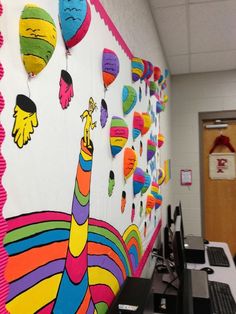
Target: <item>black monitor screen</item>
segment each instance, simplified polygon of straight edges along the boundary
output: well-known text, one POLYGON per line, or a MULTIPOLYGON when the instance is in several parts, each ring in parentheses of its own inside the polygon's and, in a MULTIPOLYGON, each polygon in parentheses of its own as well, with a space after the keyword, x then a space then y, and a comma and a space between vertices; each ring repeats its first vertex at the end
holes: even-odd
POLYGON ((171 217, 171 205, 168 205, 167 208, 167 222, 166 220, 168 228, 170 228, 172 223, 173 223, 173 221, 171 217))
POLYGON ((184 246, 184 241, 181 228, 181 217, 179 214, 176 218, 175 226, 175 230, 174 230, 172 243, 173 249, 174 259, 176 272, 179 278, 181 279, 185 265, 184 246))
POLYGON ((164 253, 163 257, 166 259, 169 259, 170 258, 170 254, 169 239, 169 229, 167 225, 166 225, 163 231, 163 249, 164 253))

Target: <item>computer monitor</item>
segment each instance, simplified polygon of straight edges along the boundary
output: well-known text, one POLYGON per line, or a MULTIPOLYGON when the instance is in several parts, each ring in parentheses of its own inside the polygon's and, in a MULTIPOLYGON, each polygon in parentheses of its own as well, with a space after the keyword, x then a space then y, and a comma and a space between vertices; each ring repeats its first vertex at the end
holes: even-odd
POLYGON ((175 279, 177 276, 174 272, 171 266, 170 257, 172 250, 170 246, 170 236, 168 224, 167 223, 163 230, 163 251, 164 265, 165 265, 168 272, 168 273, 162 275, 162 281, 168 283, 168 284, 172 284, 173 282, 173 286, 176 288, 178 288, 178 283, 177 279, 175 282, 175 279))
POLYGON ((171 207, 170 203, 167 207, 166 217, 166 221, 168 228, 171 228, 172 223, 173 223, 171 211, 171 207))
POLYGON ((184 239, 183 237, 181 225, 182 225, 182 220, 180 215, 176 216, 175 227, 173 234, 172 246, 174 258, 175 268, 175 270, 180 280, 181 280, 184 269, 185 268, 186 268, 185 256, 184 249, 184 239))
POLYGON ((179 200, 179 205, 175 207, 174 216, 173 214, 174 222, 175 224, 177 216, 181 216, 181 228, 183 237, 185 237, 184 230, 183 221, 182 206, 180 201, 179 200))

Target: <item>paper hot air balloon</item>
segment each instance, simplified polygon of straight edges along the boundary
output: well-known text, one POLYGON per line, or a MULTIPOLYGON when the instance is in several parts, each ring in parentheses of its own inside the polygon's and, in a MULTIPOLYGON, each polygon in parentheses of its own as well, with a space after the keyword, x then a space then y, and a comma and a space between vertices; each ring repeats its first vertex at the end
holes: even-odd
POLYGON ((102 71, 104 86, 107 90, 107 88, 116 78, 119 73, 119 60, 115 52, 109 49, 105 48, 103 51, 102 64, 102 71))
POLYGON ((151 183, 151 176, 146 172, 144 172, 145 177, 145 181, 143 186, 141 190, 141 194, 143 195, 148 189, 151 183))
POLYGON ((163 146, 165 139, 164 135, 160 133, 158 135, 158 148, 161 148, 163 146))
POLYGON ((133 140, 134 140, 140 135, 142 130, 144 126, 144 121, 142 116, 143 115, 137 112, 134 112, 133 119, 133 140))
POLYGON ((160 101, 157 101, 156 104, 156 112, 157 114, 163 111, 164 111, 165 107, 160 101))
POLYGON ((41 72, 45 67, 49 61, 54 51, 56 44, 57 40, 57 36, 56 27, 54 22, 51 16, 43 9, 33 4, 27 4, 24 8, 21 15, 20 20, 19 26, 20 42, 20 48, 23 62, 25 69, 29 76, 34 76, 41 72))
POLYGON ((156 199, 155 205, 155 209, 158 209, 162 204, 163 198, 161 194, 158 194, 157 198, 156 199))
POLYGON ((154 81, 150 81, 149 90, 150 88, 150 97, 154 95, 156 93, 157 89, 157 85, 154 81))
POLYGON ((90 7, 87 0, 67 1, 69 0, 59 0, 59 16, 62 35, 66 48, 71 48, 77 44, 83 39, 87 32, 89 28, 91 20, 91 12, 90 7))
POLYGON ((134 56, 131 60, 132 76, 132 81, 135 82, 139 80, 143 74, 144 69, 144 65, 142 59, 135 57, 134 56))
POLYGON ((152 120, 150 114, 146 113, 142 113, 143 121, 144 119, 144 124, 143 128, 141 132, 142 135, 145 135, 149 130, 151 126, 152 122, 152 120))
POLYGON ((142 61, 144 66, 143 73, 140 79, 142 80, 140 81, 142 81, 147 78, 148 70, 149 64, 148 66, 148 61, 144 60, 143 58, 142 61))
POLYGON ((153 66, 151 62, 149 61, 147 61, 148 67, 146 75, 146 77, 144 78, 148 79, 152 76, 153 72, 153 66))
POLYGON ((137 94, 135 89, 131 86, 125 86, 123 87, 122 96, 123 110, 124 114, 126 114, 130 113, 136 104, 137 102, 137 94))
POLYGON ((113 157, 115 157, 122 149, 125 145, 128 139, 129 131, 128 127, 126 123, 122 118, 115 116, 113 116, 112 119, 110 129, 110 138, 111 152, 113 157))
POLYGON ((153 71, 154 73, 154 80, 155 82, 159 80, 161 76, 161 69, 159 67, 155 66, 153 71))
POLYGON ((156 143, 153 141, 149 139, 148 138, 147 145, 147 162, 151 160, 155 154, 156 152, 156 143))
POLYGON ((124 177, 126 181, 134 172, 137 166, 137 155, 134 149, 127 147, 124 151, 124 167, 123 165, 124 177))
POLYGON ((161 185, 162 185, 165 179, 165 172, 163 168, 159 168, 158 171, 158 184, 161 185))
POLYGON ((133 175, 133 188, 134 196, 140 192, 145 182, 145 174, 143 170, 141 168, 137 167, 136 168, 133 175))
POLYGON ((146 202, 146 214, 150 214, 152 210, 155 206, 156 201, 152 194, 148 194, 146 202))
POLYGON ((157 182, 153 181, 151 185, 151 194, 157 199, 158 198, 159 190, 159 186, 157 182))

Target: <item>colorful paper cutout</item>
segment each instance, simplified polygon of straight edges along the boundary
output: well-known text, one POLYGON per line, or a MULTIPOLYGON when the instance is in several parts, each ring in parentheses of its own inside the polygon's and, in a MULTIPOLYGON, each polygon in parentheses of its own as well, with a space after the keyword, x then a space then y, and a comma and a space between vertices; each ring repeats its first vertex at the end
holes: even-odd
POLYGON ((137 156, 135 150, 131 148, 127 147, 124 151, 124 177, 126 181, 134 172, 137 166, 137 156))
POLYGON ((165 139, 164 135, 160 133, 158 135, 158 148, 161 148, 163 146, 165 139))
POLYGON ((165 160, 164 163, 164 170, 166 175, 165 176, 165 184, 167 184, 171 178, 171 160, 169 159, 167 160, 165 160))
POLYGON ((163 101, 165 105, 168 101, 168 95, 164 95, 163 100, 163 101))
POLYGON ((140 207, 139 216, 141 219, 143 212, 143 201, 140 201, 140 207))
POLYGON ((140 134, 141 136, 141 131, 143 130, 144 124, 144 120, 142 114, 138 113, 139 112, 134 112, 133 117, 133 140, 135 140, 140 134))
POLYGON ((159 168, 158 171, 158 182, 159 186, 162 185, 165 179, 165 172, 163 168, 159 168))
POLYGON ((144 237, 146 237, 147 233, 147 224, 145 220, 144 225, 144 237))
POLYGON ((91 19, 91 13, 89 4, 87 0, 72 1, 64 0, 59 0, 59 16, 62 35, 66 48, 71 48, 80 42, 84 37, 86 35, 90 25, 91 19))
POLYGON ((153 209, 154 209, 156 201, 156 200, 152 194, 148 194, 147 196, 146 203, 146 214, 150 214, 152 210, 153 209))
POLYGON ((143 128, 141 132, 142 135, 145 135, 149 130, 151 126, 152 122, 151 117, 149 113, 142 113, 143 121, 144 119, 144 124, 143 128))
POLYGON ((157 85, 154 81, 150 81, 149 90, 150 88, 150 97, 154 95, 155 95, 155 94, 157 90, 157 85))
POLYGON ((166 68, 164 71, 164 76, 166 79, 169 75, 169 70, 166 68))
POLYGON ((135 89, 131 86, 126 85, 126 86, 123 87, 122 96, 123 110, 124 114, 126 114, 130 113, 136 104, 137 102, 137 94, 135 89))
POLYGON ((147 191, 150 186, 151 182, 151 176, 146 172, 144 172, 145 180, 144 184, 141 190, 141 195, 142 195, 147 191))
POLYGON ((158 194, 156 200, 155 205, 155 209, 157 209, 162 205, 163 199, 163 198, 161 194, 158 194))
POLYGON ((165 108, 163 104, 159 101, 157 101, 156 104, 156 113, 158 114, 163 111, 164 111, 165 108))
POLYGON ((110 171, 109 176, 108 191, 108 196, 111 197, 112 195, 115 184, 115 176, 113 171, 110 171))
POLYGON ((140 157, 142 156, 143 152, 143 145, 141 139, 140 141, 140 147, 139 151, 140 157))
POLYGON ((3 78, 4 74, 4 69, 2 65, 2 63, 0 63, 0 80, 3 78))
POLYGON ((146 77, 145 77, 147 80, 152 76, 153 72, 153 64, 149 61, 147 61, 148 67, 146 75, 146 77))
POLYGON ((84 137, 83 137, 85 144, 88 148, 92 148, 90 138, 90 129, 94 130, 93 129, 97 126, 96 120, 95 122, 93 122, 92 115, 94 111, 97 107, 92 97, 90 97, 88 106, 88 110, 85 110, 80 116, 82 120, 82 122, 85 118, 86 120, 84 128, 84 137))
POLYGON ((144 79, 146 79, 148 71, 149 64, 148 66, 148 61, 147 61, 143 59, 142 60, 144 67, 143 72, 140 79, 141 79, 142 82, 144 79))
POLYGON ((103 51, 102 64, 102 68, 103 80, 105 89, 114 81, 119 73, 119 61, 118 57, 115 52, 109 49, 105 48, 103 51))
POLYGON ((131 222, 133 223, 135 216, 135 205, 133 202, 132 206, 131 217, 131 222))
POLYGON ((142 98, 142 90, 140 86, 139 87, 139 102, 141 102, 142 98))
POLYGON ((34 128, 38 126, 37 111, 35 103, 29 98, 25 95, 19 94, 16 99, 16 104, 14 109, 14 113, 13 117, 15 118, 12 134, 13 137, 15 142, 19 148, 21 148, 25 145, 31 140, 31 136, 30 135, 34 133, 34 128))
POLYGON ((29 76, 34 76, 41 72, 45 67, 49 61, 54 51, 56 45, 57 39, 57 33, 55 24, 51 16, 43 9, 33 4, 26 4, 21 14, 19 26, 20 42, 20 48, 23 62, 25 69, 29 76))
POLYGON ((142 59, 135 57, 134 56, 131 60, 132 77, 132 81, 135 82, 139 80, 143 74, 144 69, 144 65, 142 59))
POLYGON ((145 182, 145 174, 143 170, 141 168, 137 167, 136 168, 133 175, 133 190, 134 196, 140 192, 145 182))
POLYGON ((121 213, 124 213, 126 204, 126 192, 124 191, 122 191, 121 204, 121 213))
POLYGON ((107 105, 104 99, 102 99, 101 103, 100 118, 101 127, 104 128, 107 122, 108 116, 108 110, 107 105))
POLYGON ((158 198, 159 190, 159 186, 157 182, 153 181, 151 185, 151 193, 154 197, 156 200, 158 198))
POLYGON ((129 134, 129 130, 127 125, 125 121, 121 118, 116 116, 113 116, 111 121, 110 134, 110 143, 112 156, 115 157, 122 149, 125 145, 128 139, 129 134))
POLYGON ((70 75, 67 71, 63 70, 61 72, 61 76, 59 84, 60 86, 59 94, 59 98, 62 109, 66 109, 68 107, 72 97, 74 96, 73 85, 72 79, 70 75))
POLYGON ((148 139, 147 144, 147 162, 151 160, 155 154, 156 152, 156 142, 152 141, 153 140, 148 139))
POLYGON ((161 76, 161 69, 159 67, 155 66, 154 67, 154 71, 153 69, 154 75, 154 80, 155 82, 159 80, 161 76))

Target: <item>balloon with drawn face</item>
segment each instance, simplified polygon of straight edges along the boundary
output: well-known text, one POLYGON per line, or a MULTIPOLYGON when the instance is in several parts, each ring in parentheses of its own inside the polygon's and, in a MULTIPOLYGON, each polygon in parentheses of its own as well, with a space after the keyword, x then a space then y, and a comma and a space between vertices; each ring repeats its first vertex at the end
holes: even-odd
POLYGON ((56 45, 57 39, 57 33, 55 24, 51 16, 43 9, 33 4, 27 4, 24 8, 21 15, 20 20, 19 26, 20 42, 20 48, 23 62, 25 69, 29 76, 34 76, 41 72, 45 67, 49 61, 54 51, 56 45))
POLYGON ((90 7, 87 0, 59 0, 59 15, 61 30, 64 41, 66 48, 71 48, 80 42, 84 37, 86 35, 90 25, 91 19, 91 12, 90 7))

